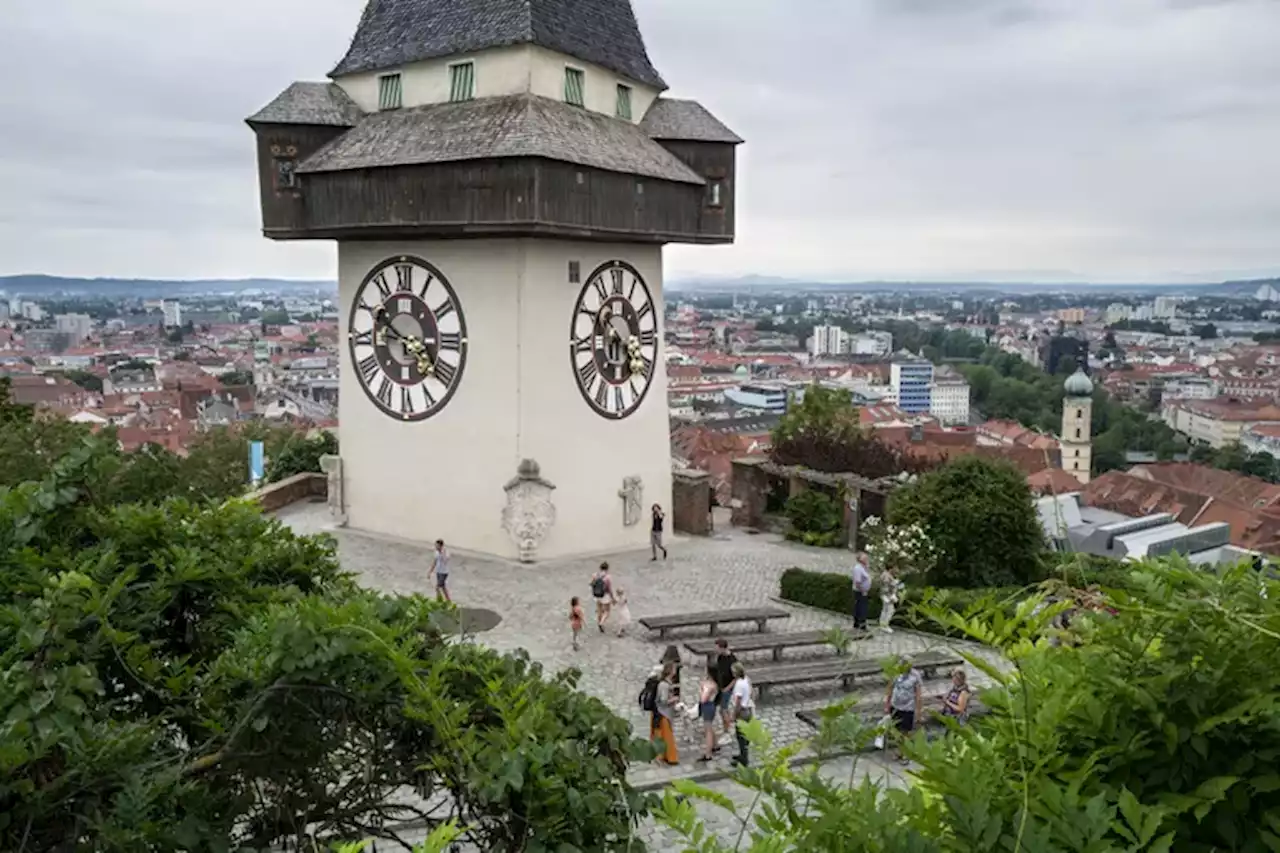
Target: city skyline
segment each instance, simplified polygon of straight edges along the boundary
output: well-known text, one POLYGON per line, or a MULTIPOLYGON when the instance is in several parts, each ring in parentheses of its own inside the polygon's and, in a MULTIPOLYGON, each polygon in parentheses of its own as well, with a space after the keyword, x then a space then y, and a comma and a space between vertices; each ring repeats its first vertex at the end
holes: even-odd
MULTIPOLYGON (((1006 0, 951 4, 931 0, 810 3, 799 11, 760 1, 706 0, 693 8, 659 0, 635 0, 650 55, 677 97, 693 92, 748 140, 742 150, 738 246, 719 248, 672 247, 666 272, 673 281, 756 274, 814 281, 844 280, 1181 282, 1264 277, 1280 274, 1280 205, 1270 193, 1280 174, 1280 57, 1270 47, 1280 33, 1280 6, 1268 2, 1155 0, 1020 3, 1006 0)), ((81 0, 51 6, 19 0, 0 39, 0 68, 40 86, 9 86, 0 98, 14 131, 1 140, 0 273, 171 278, 246 277, 331 278, 336 262, 330 245, 274 245, 260 237, 252 165, 242 119, 270 99, 278 79, 321 79, 344 50, 364 0, 199 3, 181 10, 155 0, 127 0, 108 12, 81 0)))

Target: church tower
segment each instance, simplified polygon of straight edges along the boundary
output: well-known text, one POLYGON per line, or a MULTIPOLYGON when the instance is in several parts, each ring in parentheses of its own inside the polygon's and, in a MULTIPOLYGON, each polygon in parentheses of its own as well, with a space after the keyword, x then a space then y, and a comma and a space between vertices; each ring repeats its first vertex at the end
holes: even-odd
POLYGON ((369 0, 347 52, 324 83, 294 83, 247 121, 256 135, 264 235, 275 240, 336 240, 343 335, 339 406, 341 459, 330 471, 331 502, 352 527, 427 542, 440 538, 461 549, 526 560, 644 547, 648 543, 647 507, 655 502, 670 510, 672 488, 663 335, 662 247, 667 243, 728 244, 734 239, 737 137, 697 102, 662 97, 667 86, 651 62, 628 0, 369 0))
POLYGON ((1075 476, 1082 484, 1087 484, 1091 477, 1091 424, 1093 383, 1082 369, 1078 369, 1064 382, 1063 415, 1061 437, 1062 469, 1075 476))

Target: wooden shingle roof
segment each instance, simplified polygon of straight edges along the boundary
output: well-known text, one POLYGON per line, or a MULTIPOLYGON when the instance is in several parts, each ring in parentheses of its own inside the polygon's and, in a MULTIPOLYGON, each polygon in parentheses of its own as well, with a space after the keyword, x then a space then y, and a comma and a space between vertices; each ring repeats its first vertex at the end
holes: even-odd
POLYGON ((429 164, 493 158, 538 157, 616 172, 703 186, 705 180, 650 137, 636 124, 535 95, 523 94, 381 112, 366 116, 358 125, 315 153, 298 167, 300 173, 329 172, 356 169, 429 164))
POLYGON ((640 124, 651 138, 660 140, 709 142, 739 144, 744 141, 696 101, 670 98, 659 98, 653 102, 640 124))
POLYGON ((667 87, 649 59, 630 0, 423 0, 369 0, 347 53, 333 70, 331 76, 394 68, 407 63, 517 44, 533 44, 602 66, 632 80, 663 90, 667 87))
POLYGON ((295 82, 263 108, 246 120, 250 124, 283 124, 348 127, 355 126, 365 114, 339 86, 333 83, 305 82, 295 82))

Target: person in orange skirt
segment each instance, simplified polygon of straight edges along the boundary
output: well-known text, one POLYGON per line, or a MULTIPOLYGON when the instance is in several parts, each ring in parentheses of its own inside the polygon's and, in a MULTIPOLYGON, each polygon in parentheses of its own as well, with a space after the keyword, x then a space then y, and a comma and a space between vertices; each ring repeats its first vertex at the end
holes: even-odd
POLYGON ((672 689, 677 667, 674 663, 665 663, 661 670, 661 679, 658 683, 651 723, 651 740, 663 751, 657 759, 669 765, 678 765, 679 758, 672 721, 677 700, 672 689))

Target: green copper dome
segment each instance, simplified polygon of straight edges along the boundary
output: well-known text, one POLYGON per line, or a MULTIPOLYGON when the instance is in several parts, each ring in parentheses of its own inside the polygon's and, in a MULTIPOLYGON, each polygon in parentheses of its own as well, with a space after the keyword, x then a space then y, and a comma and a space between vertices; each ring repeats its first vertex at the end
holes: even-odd
POLYGON ((1082 369, 1076 369, 1078 370, 1065 380, 1064 385, 1065 395, 1073 397, 1091 397, 1093 390, 1093 383, 1082 369))

